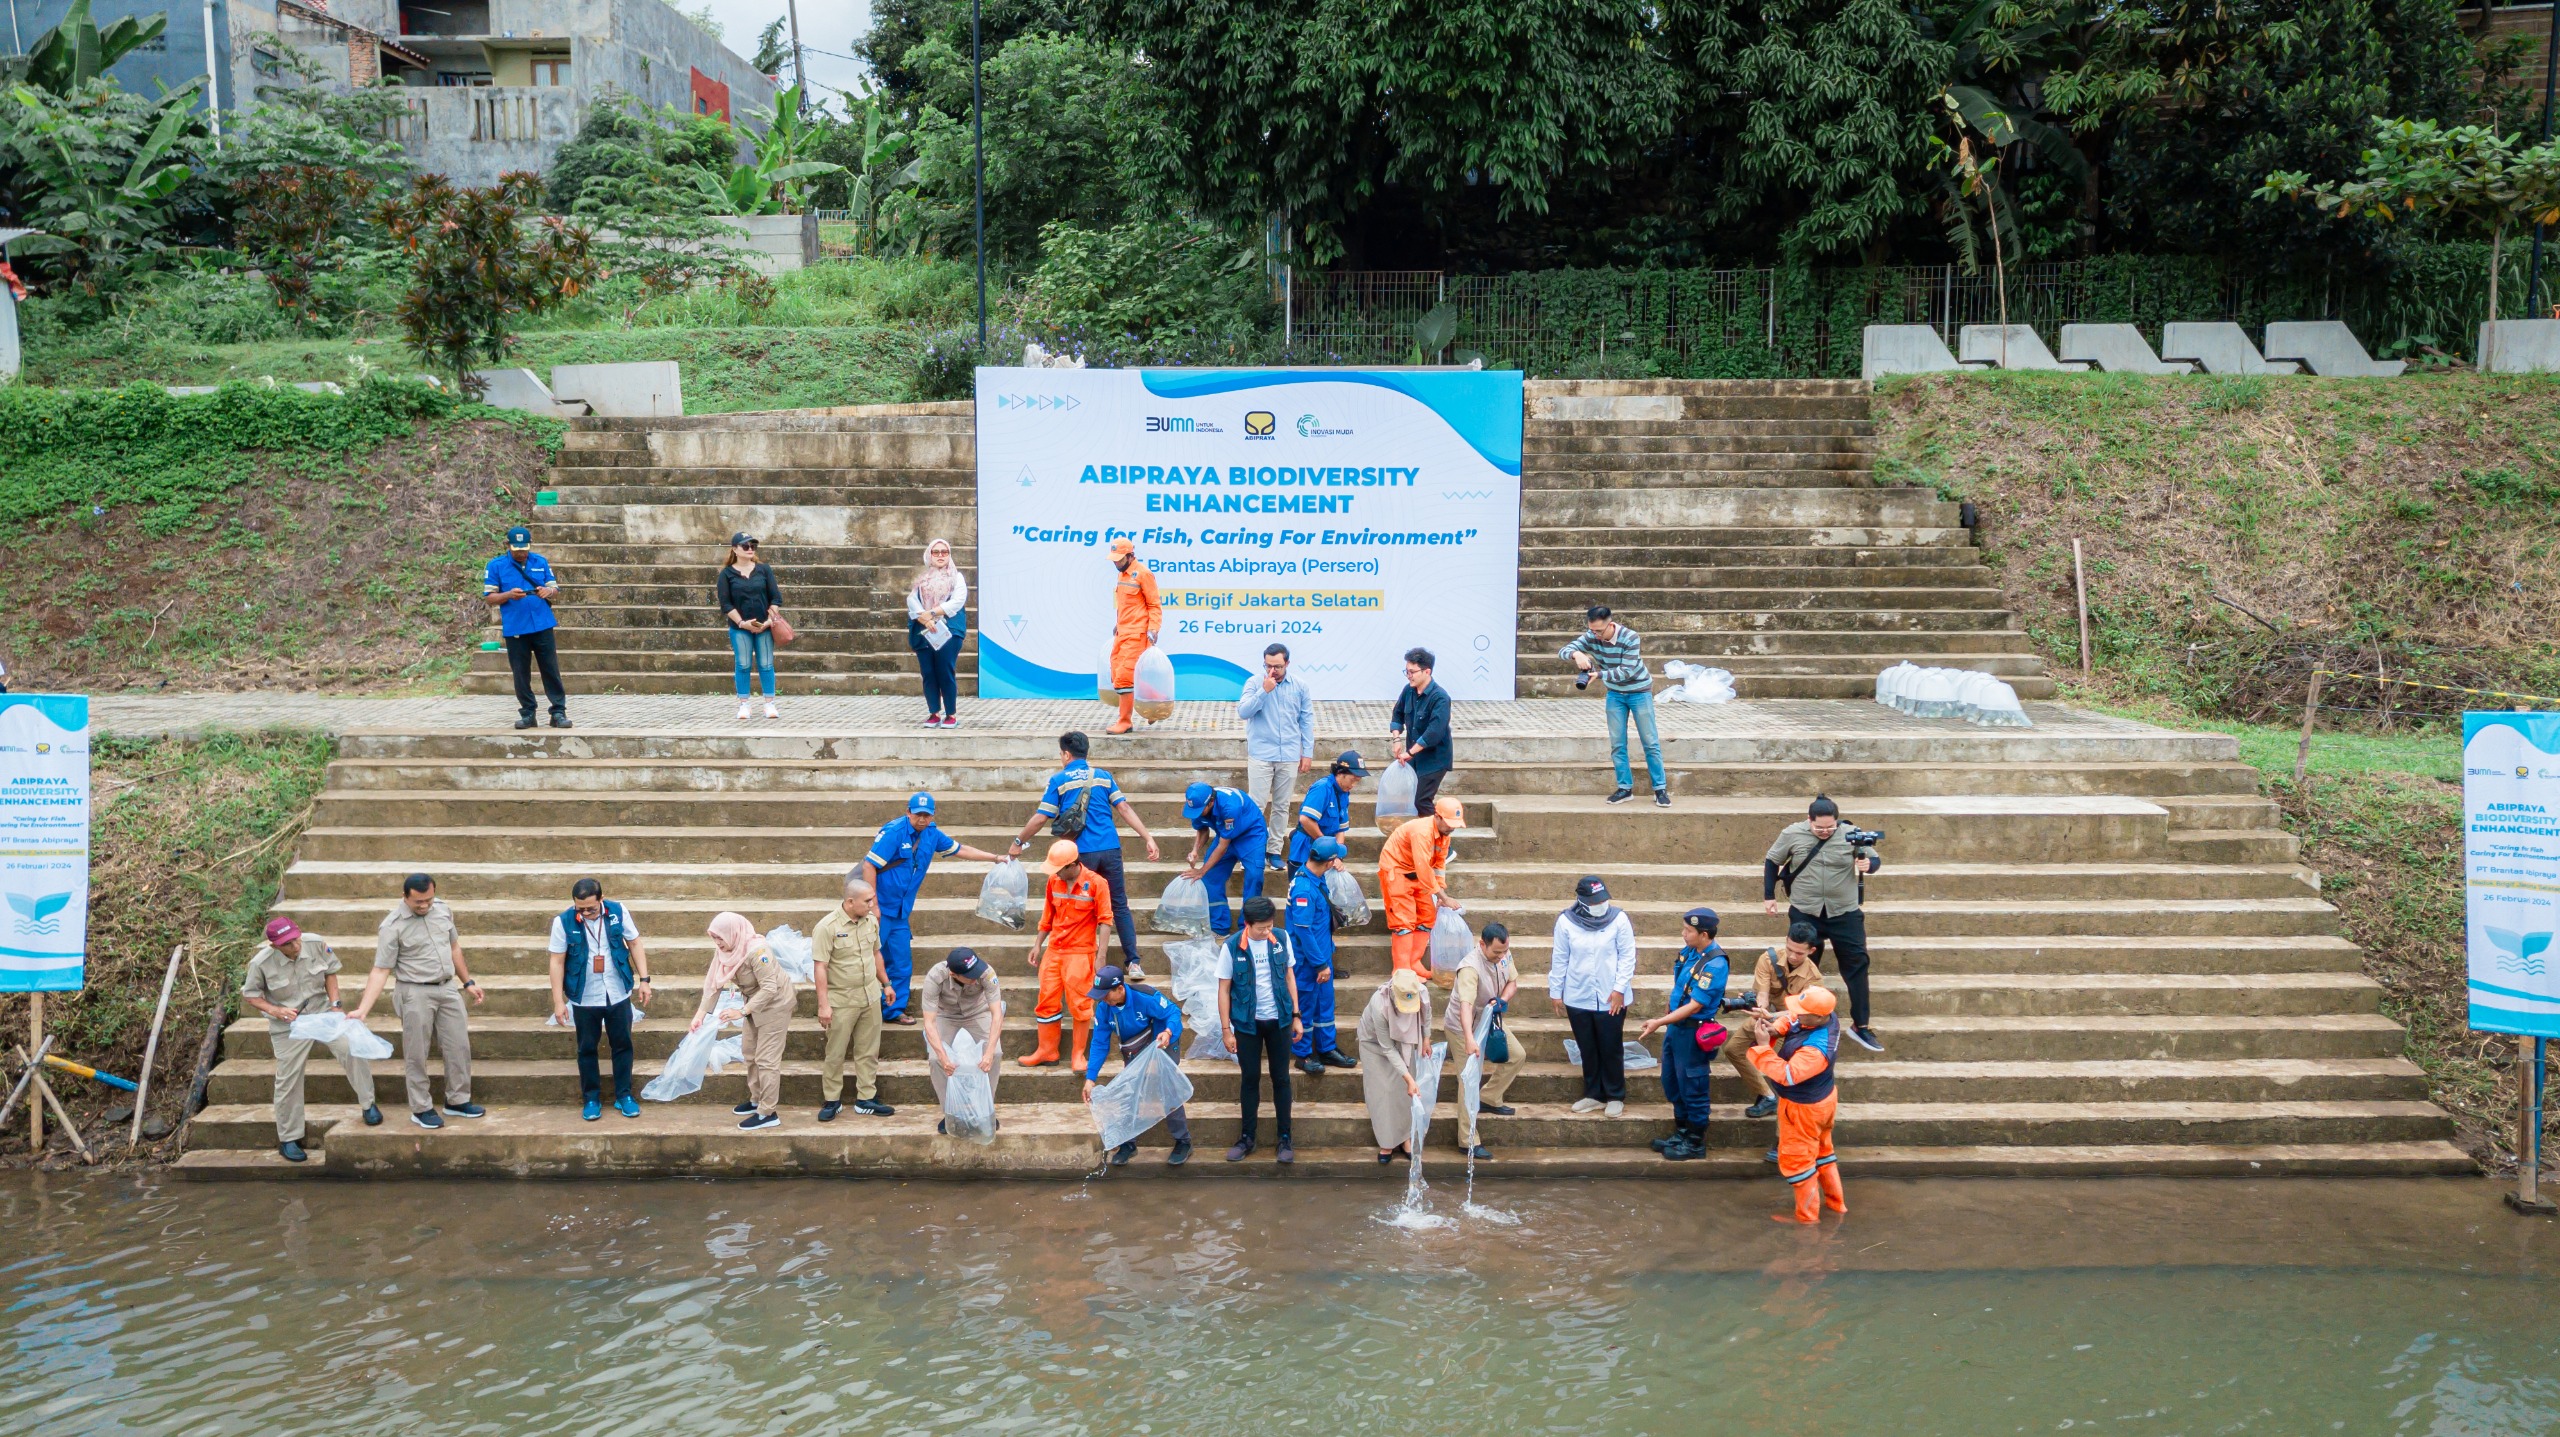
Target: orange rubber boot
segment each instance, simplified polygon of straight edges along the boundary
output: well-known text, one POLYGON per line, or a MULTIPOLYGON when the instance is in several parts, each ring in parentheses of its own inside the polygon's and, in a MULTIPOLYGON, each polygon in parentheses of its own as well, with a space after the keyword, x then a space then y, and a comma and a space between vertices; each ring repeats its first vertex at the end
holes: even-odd
POLYGON ((1818 1169, 1817 1180, 1820 1188, 1823 1205, 1835 1212, 1845 1216, 1846 1212, 1844 1186, 1836 1164, 1825 1164, 1818 1169))
POLYGON ((1770 1215, 1773 1221, 1784 1223, 1791 1222, 1807 1225, 1818 1224, 1820 1207, 1816 1180, 1810 1178, 1792 1185, 1794 1213, 1777 1213, 1770 1215))
POLYGON ((1038 1031, 1035 1051, 1017 1060, 1019 1066, 1029 1068, 1058 1063, 1061 1059, 1061 1044, 1064 1019, 1063 1013, 1058 1020, 1035 1020, 1038 1031))
POLYGON ((1133 728, 1133 712, 1134 698, 1132 693, 1124 692, 1119 695, 1119 707, 1117 720, 1106 730, 1106 734, 1129 734, 1133 728))

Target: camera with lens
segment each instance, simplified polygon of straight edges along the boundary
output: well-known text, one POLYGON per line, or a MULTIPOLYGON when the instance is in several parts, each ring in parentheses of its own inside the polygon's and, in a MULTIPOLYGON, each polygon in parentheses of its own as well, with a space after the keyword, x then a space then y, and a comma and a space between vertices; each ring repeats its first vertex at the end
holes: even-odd
POLYGON ((1844 825, 1840 831, 1841 837, 1851 848, 1877 845, 1882 843, 1886 836, 1885 831, 1880 829, 1870 829, 1844 825))
POLYGON ((1574 686, 1579 691, 1587 689, 1594 676, 1593 670, 1584 670, 1577 678, 1574 686))

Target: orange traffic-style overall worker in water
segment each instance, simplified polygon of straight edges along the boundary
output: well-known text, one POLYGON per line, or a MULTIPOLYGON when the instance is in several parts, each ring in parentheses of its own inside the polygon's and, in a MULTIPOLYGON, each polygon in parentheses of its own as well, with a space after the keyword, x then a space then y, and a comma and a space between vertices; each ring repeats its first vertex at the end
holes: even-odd
POLYGON ((1138 659, 1156 642, 1161 628, 1163 605, 1155 575, 1137 558, 1132 541, 1118 538, 1109 547, 1110 560, 1120 575, 1114 590, 1114 627, 1111 654, 1111 682, 1118 696, 1118 718, 1105 732, 1124 735, 1132 731, 1135 676, 1138 659))
POLYGON ((1073 1032, 1082 1031, 1089 1043, 1095 1024, 1093 987, 1102 919, 1111 909, 1108 886, 1097 872, 1083 866, 1075 841, 1062 839, 1052 844, 1047 856, 1052 876, 1046 884, 1041 920, 1029 960, 1039 982, 1033 1014, 1038 1033, 1035 1051, 1017 1061, 1025 1068, 1060 1062, 1072 1067, 1078 1050, 1073 1032))
MULTIPOLYGON (((1830 989, 1816 985, 1786 999, 1783 1013, 1754 1019, 1756 1042, 1748 1057, 1755 1068, 1769 1079, 1777 1100, 1779 1173, 1793 1188, 1793 1222, 1816 1224, 1821 1206, 1846 1215, 1845 1195, 1831 1137, 1837 1109, 1835 1060, 1840 1040, 1835 998, 1830 989)), ((1775 1220, 1788 1221, 1790 1214, 1773 1214, 1775 1220)))

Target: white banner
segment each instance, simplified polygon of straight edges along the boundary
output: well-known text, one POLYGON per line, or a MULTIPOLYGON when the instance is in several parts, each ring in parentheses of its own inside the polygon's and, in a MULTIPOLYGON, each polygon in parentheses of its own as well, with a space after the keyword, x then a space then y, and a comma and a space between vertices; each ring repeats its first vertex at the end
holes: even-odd
POLYGON ((89 869, 90 774, 88 698, 62 695, 0 695, 0 903, 0 992, 76 991, 83 985, 89 869))
POLYGON ((1289 647, 1293 672, 1321 699, 1386 699, 1402 684, 1402 653, 1417 646, 1436 654, 1436 678, 1456 699, 1514 698, 1523 376, 1516 372, 1421 370, 1076 370, 983 368, 977 371, 979 693, 989 697, 1089 697, 1112 622, 1111 541, 1127 538, 1156 577, 1167 608, 1160 643, 1174 663, 1181 699, 1235 699, 1272 642, 1289 647))
POLYGON ((2474 1031, 2560 1037, 2560 956, 2550 952, 2560 925, 2560 712, 2472 712, 2464 715, 2464 805, 2469 1024, 2474 1031))

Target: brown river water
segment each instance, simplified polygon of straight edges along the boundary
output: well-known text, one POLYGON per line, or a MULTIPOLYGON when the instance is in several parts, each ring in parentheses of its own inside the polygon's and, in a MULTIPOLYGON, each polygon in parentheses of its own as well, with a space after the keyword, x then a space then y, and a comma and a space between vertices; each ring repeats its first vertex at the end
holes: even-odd
POLYGON ((2512 1216, 2484 1181, 1860 1181, 1850 1168, 1851 1217, 1810 1232, 1770 1224, 1778 1183, 1482 1182, 1464 1209, 1460 1173, 1442 1169, 1418 1212, 1446 1226, 1401 1226, 1388 1184, 1121 1177, 1077 1184, 776 1183, 187 1185, 123 1176, 0 1176, 0 1433, 533 1434, 997 1433, 1488 1437, 1708 1433, 2560 1433, 2560 1222, 2512 1216))

